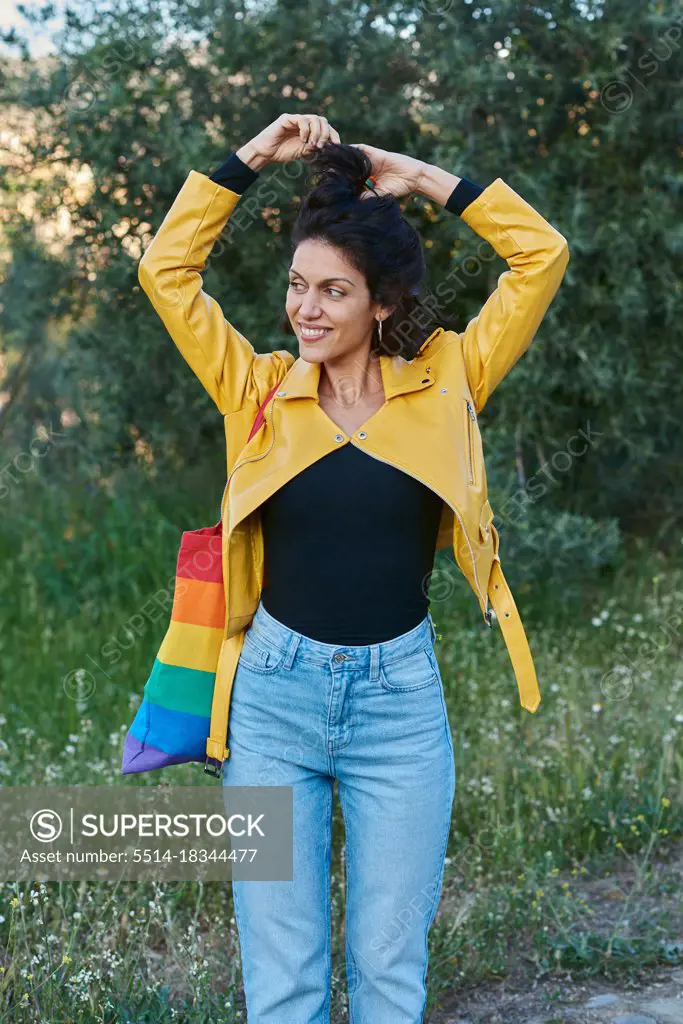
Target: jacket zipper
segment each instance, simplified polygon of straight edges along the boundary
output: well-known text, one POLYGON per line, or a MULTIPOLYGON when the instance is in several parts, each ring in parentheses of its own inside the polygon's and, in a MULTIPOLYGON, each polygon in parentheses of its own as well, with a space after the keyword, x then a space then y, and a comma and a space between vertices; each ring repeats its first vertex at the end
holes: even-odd
MULTIPOLYGON (((452 510, 460 522, 462 529, 467 541, 472 560, 474 577, 478 592, 484 603, 485 608, 488 610, 488 595, 484 596, 480 587, 476 569, 476 564, 470 540, 465 527, 462 517, 458 511, 441 493, 437 491, 418 477, 411 473, 408 473, 411 477, 430 489, 435 491, 452 510)), ((373 454, 350 439, 350 443, 354 444, 360 450, 373 457, 389 465, 394 465, 394 464, 373 454)))
POLYGON ((474 430, 473 424, 476 423, 476 414, 469 398, 466 399, 466 424, 468 455, 469 481, 471 485, 475 485, 474 466, 474 440, 473 436, 474 430))
MULTIPOLYGON (((270 410, 266 409, 264 416, 264 421, 263 428, 267 427, 268 423, 267 417, 269 410, 271 415, 270 424, 273 434, 269 448, 262 454, 243 460, 237 464, 229 475, 224 493, 224 498, 230 482, 236 471, 242 466, 250 462, 258 460, 265 457, 271 451, 275 437, 273 418, 273 409, 275 402, 274 396, 270 403, 270 410)), ((229 617, 229 603, 226 599, 226 614, 224 632, 224 636, 227 632, 229 617)), ((228 580, 224 580, 224 588, 227 589, 228 580)), ((222 507, 221 509, 221 518, 222 516, 222 507)))
MULTIPOLYGON (((237 469, 248 462, 257 460, 268 454, 272 447, 273 440, 271 443, 271 447, 263 454, 250 459, 246 459, 236 465, 228 476, 221 501, 220 510, 222 521, 223 515, 223 506, 230 481, 237 469)), ((264 414, 264 425, 266 421, 267 410, 264 414)), ((273 426, 272 421, 272 413, 271 416, 271 426, 273 426)), ((270 404, 272 405, 273 399, 270 404)))
MULTIPOLYGON (((270 446, 265 452, 257 456, 245 459, 234 467, 228 478, 226 489, 235 473, 241 466, 250 462, 259 460, 267 455, 272 448, 275 436, 274 432, 273 415, 274 397, 269 404, 271 416, 270 425, 272 429, 273 433, 270 446)), ((268 417, 268 409, 264 414, 264 425, 268 424, 267 415, 268 417)))
POLYGON ((228 484, 227 479, 225 485, 220 505, 220 513, 219 517, 222 523, 223 517, 223 506, 227 492, 228 484))

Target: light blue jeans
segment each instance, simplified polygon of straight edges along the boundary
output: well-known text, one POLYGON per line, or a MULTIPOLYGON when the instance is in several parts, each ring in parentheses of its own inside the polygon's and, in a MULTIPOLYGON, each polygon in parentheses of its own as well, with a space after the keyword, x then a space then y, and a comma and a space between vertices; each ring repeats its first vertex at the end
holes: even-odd
POLYGON ((331 945, 330 887, 333 795, 335 778, 345 826, 346 860, 346 960, 350 1024, 422 1024, 427 995, 428 935, 439 902, 455 789, 454 753, 441 677, 433 646, 435 633, 430 612, 417 627, 387 642, 349 647, 318 642, 286 627, 259 605, 245 638, 232 689, 228 736, 231 755, 222 768, 224 785, 291 785, 293 792, 293 881, 231 881, 249 1024, 330 1024, 331 945))

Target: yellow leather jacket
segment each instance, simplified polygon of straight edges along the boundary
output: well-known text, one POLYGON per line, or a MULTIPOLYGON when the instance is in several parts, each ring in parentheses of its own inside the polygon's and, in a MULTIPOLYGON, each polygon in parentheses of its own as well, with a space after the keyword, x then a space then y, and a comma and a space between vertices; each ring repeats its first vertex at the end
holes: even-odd
POLYGON ((533 713, 541 701, 530 649, 515 602, 501 570, 498 537, 489 500, 478 416, 494 389, 528 348, 562 280, 569 258, 567 240, 499 177, 466 207, 461 217, 509 263, 496 288, 462 334, 439 328, 428 337, 413 361, 382 355, 380 359, 385 402, 353 435, 347 435, 323 413, 318 401, 319 366, 283 350, 257 354, 248 339, 226 320, 221 307, 202 288, 206 260, 242 196, 192 169, 139 264, 139 282, 181 353, 213 399, 224 418, 228 477, 222 503, 223 555, 226 619, 215 682, 208 756, 222 762, 230 753, 226 744, 230 692, 244 636, 258 605, 263 580, 264 548, 259 508, 277 489, 340 444, 349 443, 415 477, 442 497, 444 502, 436 550, 452 545, 456 562, 473 591, 488 626, 494 610, 510 654, 523 707, 533 713), (276 383, 280 385, 265 410, 265 424, 246 442, 261 403, 276 383))

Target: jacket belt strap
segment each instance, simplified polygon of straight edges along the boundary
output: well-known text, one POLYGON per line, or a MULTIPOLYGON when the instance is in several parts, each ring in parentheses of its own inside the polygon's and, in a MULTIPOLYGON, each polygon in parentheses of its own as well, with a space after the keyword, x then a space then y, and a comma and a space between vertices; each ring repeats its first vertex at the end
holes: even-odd
POLYGON ((533 659, 516 604, 501 568, 500 562, 497 558, 493 563, 489 582, 488 595, 500 625, 513 666, 517 680, 521 705, 530 712, 535 712, 541 700, 533 659))

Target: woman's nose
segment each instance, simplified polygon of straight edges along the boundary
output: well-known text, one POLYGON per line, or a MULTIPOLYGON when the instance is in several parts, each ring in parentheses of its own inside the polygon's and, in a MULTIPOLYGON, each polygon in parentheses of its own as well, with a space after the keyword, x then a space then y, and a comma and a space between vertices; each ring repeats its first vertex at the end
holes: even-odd
POLYGON ((318 318, 320 314, 320 309, 319 305, 313 302, 308 303, 303 303, 299 311, 302 318, 307 319, 314 320, 318 318))

